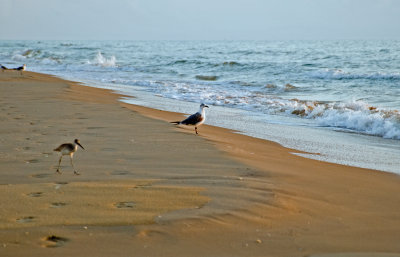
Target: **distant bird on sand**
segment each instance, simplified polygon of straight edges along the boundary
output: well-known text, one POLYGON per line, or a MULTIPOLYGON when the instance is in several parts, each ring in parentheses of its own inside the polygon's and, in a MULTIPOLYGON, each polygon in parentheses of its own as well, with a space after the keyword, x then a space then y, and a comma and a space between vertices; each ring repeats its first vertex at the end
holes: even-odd
POLYGON ((8 68, 2 65, 0 65, 3 72, 5 71, 3 70, 8 70, 8 68))
POLYGON ((83 149, 84 149, 79 140, 75 138, 74 143, 66 143, 62 144, 55 149, 53 150, 61 153, 61 156, 59 160, 59 164, 57 170, 57 172, 61 174, 60 167, 61 162, 62 158, 64 155, 68 155, 70 156, 71 164, 74 169, 74 174, 79 175, 79 174, 75 169, 74 165, 73 164, 73 154, 78 150, 78 146, 79 146, 83 149))
POLYGON ((22 75, 22 71, 25 71, 26 69, 26 64, 22 64, 24 65, 16 68, 13 68, 13 70, 17 70, 20 71, 21 76, 22 75))
POLYGON ((25 71, 26 69, 26 64, 22 64, 24 65, 16 68, 13 68, 13 70, 19 70, 22 71, 20 70, 25 71))
POLYGON ((184 120, 183 121, 179 121, 171 122, 171 123, 179 125, 181 124, 186 125, 190 125, 195 126, 195 130, 196 134, 198 134, 197 129, 197 127, 204 123, 206 117, 205 116, 205 112, 204 108, 208 108, 208 106, 202 103, 198 112, 194 114, 193 114, 184 120))

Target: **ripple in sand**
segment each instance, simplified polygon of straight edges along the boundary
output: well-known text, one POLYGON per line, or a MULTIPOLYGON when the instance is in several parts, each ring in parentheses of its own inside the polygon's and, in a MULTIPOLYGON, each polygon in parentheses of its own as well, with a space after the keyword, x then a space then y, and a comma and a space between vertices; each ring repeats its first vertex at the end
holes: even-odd
POLYGON ((35 218, 32 216, 26 216, 28 217, 18 218, 16 221, 19 223, 29 223, 33 222, 35 218))
POLYGON ((121 209, 130 209, 134 208, 136 204, 133 202, 121 202, 114 204, 115 207, 121 209))

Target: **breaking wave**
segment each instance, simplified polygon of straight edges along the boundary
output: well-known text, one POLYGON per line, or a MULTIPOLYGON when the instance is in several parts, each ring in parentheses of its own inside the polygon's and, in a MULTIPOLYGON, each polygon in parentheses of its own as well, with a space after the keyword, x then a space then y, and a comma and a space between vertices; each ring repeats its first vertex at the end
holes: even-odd
POLYGON ((380 136, 384 138, 396 139, 400 139, 400 112, 396 110, 390 110, 373 107, 362 101, 354 101, 343 103, 333 102, 335 103, 324 103, 309 101, 290 100, 292 101, 292 108, 287 108, 286 112, 302 117, 310 119, 315 119, 318 125, 336 128, 342 128, 369 135, 380 136))
MULTIPOLYGON (((285 99, 272 95, 268 94, 262 89, 250 86, 246 91, 237 89, 233 84, 230 88, 201 83, 192 83, 165 81, 136 81, 131 84, 133 84, 146 87, 149 90, 168 98, 197 102, 203 100, 210 104, 220 106, 226 106, 275 115, 286 115, 299 118, 313 120, 319 126, 344 129, 358 133, 400 140, 400 112, 397 110, 392 110, 374 107, 363 101, 357 100, 346 102, 331 102, 309 101, 294 99, 285 99)), ((297 90, 291 83, 283 86, 277 86, 273 84, 269 84, 265 86, 264 90, 297 90)))
POLYGON ((12 60, 17 62, 21 62, 32 61, 36 63, 49 64, 59 64, 62 62, 61 58, 55 55, 53 55, 39 49, 25 49, 27 50, 18 51, 13 53, 11 57, 12 60))
POLYGON ((104 57, 100 51, 98 51, 96 56, 95 57, 92 61, 88 61, 88 64, 104 67, 117 67, 116 62, 116 57, 114 56, 109 57, 111 58, 106 58, 105 55, 104 57))

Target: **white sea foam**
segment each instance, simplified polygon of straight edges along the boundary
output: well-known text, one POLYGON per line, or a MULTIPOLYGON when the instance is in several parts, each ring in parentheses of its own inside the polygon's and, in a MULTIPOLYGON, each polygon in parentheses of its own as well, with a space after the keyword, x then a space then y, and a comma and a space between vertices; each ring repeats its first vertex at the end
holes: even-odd
POLYGON ((376 72, 370 73, 354 73, 348 72, 338 69, 327 69, 323 70, 315 71, 309 73, 310 77, 314 78, 323 79, 333 80, 350 79, 359 79, 380 80, 399 80, 400 78, 400 73, 397 72, 393 73, 376 72))
POLYGON ((95 57, 92 61, 88 61, 88 64, 90 64, 105 67, 116 67, 116 58, 115 56, 111 56, 111 57, 107 59, 108 58, 104 57, 100 51, 98 51, 96 56, 95 57))
POLYGON ((24 61, 28 58, 27 57, 20 54, 21 53, 17 53, 13 55, 11 59, 15 61, 24 61))
POLYGON ((285 112, 310 119, 315 119, 319 125, 324 126, 349 129, 353 131, 370 135, 380 136, 384 138, 396 139, 400 139, 400 113, 395 110, 387 110, 373 107, 362 101, 354 101, 343 103, 322 103, 307 101, 290 100, 292 101, 284 102, 278 101, 285 112))
MULTIPOLYGON (((343 103, 339 102, 323 103, 315 101, 302 101, 295 99, 284 99, 255 92, 245 92, 236 90, 223 91, 211 90, 207 85, 201 86, 196 86, 185 83, 168 83, 167 87, 168 91, 159 91, 158 93, 164 96, 175 99, 194 101, 206 101, 212 104, 220 106, 230 106, 247 110, 260 111, 269 114, 283 114, 316 121, 319 126, 342 128, 360 133, 394 139, 400 139, 400 113, 395 110, 391 110, 376 108, 362 101, 352 101, 343 103)), ((166 87, 165 83, 159 83, 159 86, 166 87)), ((152 86, 158 83, 153 82, 152 86)))
POLYGON ((216 88, 208 84, 195 84, 178 82, 156 81, 148 81, 146 82, 135 82, 136 85, 143 86, 162 96, 174 99, 190 101, 206 101, 211 104, 219 106, 229 106, 246 110, 261 112, 268 114, 282 114, 315 121, 318 126, 347 129, 358 133, 379 136, 385 138, 396 139, 400 139, 400 113, 396 110, 390 110, 382 108, 376 108, 363 101, 333 102, 304 101, 295 99, 286 99, 256 91, 245 91, 237 89, 216 88))

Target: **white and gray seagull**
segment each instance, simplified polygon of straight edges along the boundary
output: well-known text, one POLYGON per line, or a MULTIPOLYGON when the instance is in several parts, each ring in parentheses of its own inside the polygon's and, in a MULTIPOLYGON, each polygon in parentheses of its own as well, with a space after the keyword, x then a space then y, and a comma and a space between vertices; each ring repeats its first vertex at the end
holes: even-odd
POLYGON ((14 70, 20 71, 20 75, 22 76, 22 72, 26 70, 26 64, 22 64, 24 65, 16 68, 11 69, 14 70))
POLYGON ((60 155, 59 164, 57 170, 57 172, 61 174, 60 167, 61 161, 63 156, 65 155, 69 155, 70 157, 71 164, 74 170, 74 174, 79 175, 79 174, 75 169, 75 168, 73 164, 73 154, 78 150, 78 146, 79 146, 83 149, 84 149, 79 140, 75 138, 74 143, 66 143, 62 144, 55 149, 53 150, 59 152, 60 152, 61 156, 60 155))
POLYGON ((203 103, 202 103, 198 112, 181 121, 170 122, 179 125, 181 124, 186 125, 190 125, 195 126, 195 130, 196 134, 198 134, 197 129, 197 127, 204 123, 206 117, 204 108, 209 108, 208 106, 203 103))

